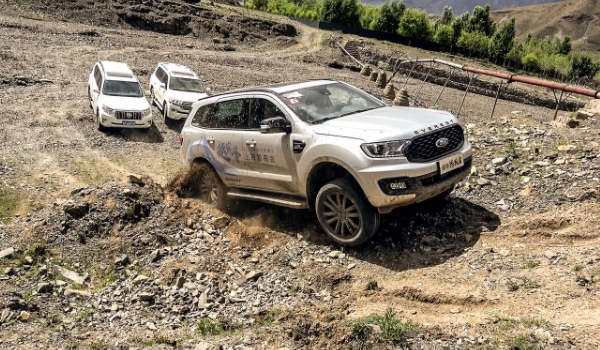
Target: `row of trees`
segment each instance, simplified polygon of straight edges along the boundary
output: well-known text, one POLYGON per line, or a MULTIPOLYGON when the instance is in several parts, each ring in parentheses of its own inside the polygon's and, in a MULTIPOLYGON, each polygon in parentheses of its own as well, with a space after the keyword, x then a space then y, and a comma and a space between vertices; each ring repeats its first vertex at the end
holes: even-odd
POLYGON ((449 6, 445 8, 442 15, 433 23, 427 14, 419 9, 407 8, 403 2, 393 1, 378 7, 364 5, 356 0, 252 0, 246 4, 247 7, 276 14, 323 21, 391 33, 397 33, 409 38, 433 41, 439 43, 442 48, 449 51, 460 51, 469 56, 487 59, 497 64, 502 64, 510 67, 543 73, 545 75, 563 79, 572 78, 592 78, 600 72, 600 64, 592 62, 589 56, 571 53, 571 44, 569 35, 554 41, 548 38, 534 38, 530 36, 525 43, 516 43, 515 38, 515 20, 513 19, 497 24, 491 17, 491 5, 475 7, 472 14, 466 13, 457 17, 449 6))

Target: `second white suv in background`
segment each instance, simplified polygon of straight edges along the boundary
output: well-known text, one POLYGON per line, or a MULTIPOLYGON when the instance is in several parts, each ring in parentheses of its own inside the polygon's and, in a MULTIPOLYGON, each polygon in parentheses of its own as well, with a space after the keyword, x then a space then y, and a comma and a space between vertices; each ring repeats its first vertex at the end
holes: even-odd
POLYGON ((122 62, 98 61, 89 75, 88 84, 88 94, 90 106, 93 110, 96 116, 97 127, 101 131, 108 127, 149 129, 153 125, 152 109, 145 97, 143 89, 138 79, 128 65, 122 62))
POLYGON ((208 96, 209 89, 205 88, 203 83, 191 69, 183 65, 172 63, 168 63, 160 62, 151 77, 150 82, 150 95, 151 103, 156 105, 162 112, 163 120, 168 125, 174 120, 179 120, 187 118, 193 103, 208 96))

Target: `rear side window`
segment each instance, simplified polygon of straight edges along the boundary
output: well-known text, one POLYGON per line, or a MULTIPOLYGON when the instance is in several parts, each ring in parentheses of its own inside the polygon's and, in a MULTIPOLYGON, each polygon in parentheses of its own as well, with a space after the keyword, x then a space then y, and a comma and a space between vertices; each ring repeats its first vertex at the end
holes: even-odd
POLYGON ((238 99, 236 100, 225 101, 217 103, 215 111, 215 116, 216 128, 227 129, 245 129, 248 121, 248 111, 249 99, 238 99))
POLYGON ((214 105, 207 105, 199 108, 195 114, 192 120, 191 125, 202 128, 214 128, 215 126, 214 119, 214 115, 213 111, 214 105))
POLYGON ((94 71, 94 77, 96 84, 98 88, 101 88, 102 78, 101 73, 97 65, 96 64, 94 71))
POLYGON ((166 85, 167 83, 168 78, 166 73, 162 68, 158 68, 156 76, 157 76, 158 80, 166 85))

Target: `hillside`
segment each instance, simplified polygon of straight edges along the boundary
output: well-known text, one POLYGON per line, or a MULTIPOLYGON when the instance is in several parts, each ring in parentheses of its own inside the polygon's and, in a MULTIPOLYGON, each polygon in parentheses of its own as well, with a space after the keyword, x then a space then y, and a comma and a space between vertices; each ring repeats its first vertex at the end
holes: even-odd
POLYGON ((517 39, 524 40, 528 33, 538 36, 556 36, 561 37, 567 34, 571 36, 574 50, 595 51, 600 49, 600 31, 598 27, 600 15, 600 2, 593 0, 571 0, 562 2, 494 11, 492 15, 496 22, 515 17, 516 21, 517 39))
MULTIPOLYGON (((561 0, 477 0, 405 0, 404 2, 410 7, 419 8, 424 10, 430 14, 441 14, 445 6, 451 6, 456 14, 461 14, 465 12, 472 12, 473 8, 478 5, 483 6, 487 4, 491 5, 493 9, 502 9, 541 4, 547 4, 554 3, 561 0)), ((373 5, 380 5, 386 2, 388 0, 361 0, 362 3, 373 5)))

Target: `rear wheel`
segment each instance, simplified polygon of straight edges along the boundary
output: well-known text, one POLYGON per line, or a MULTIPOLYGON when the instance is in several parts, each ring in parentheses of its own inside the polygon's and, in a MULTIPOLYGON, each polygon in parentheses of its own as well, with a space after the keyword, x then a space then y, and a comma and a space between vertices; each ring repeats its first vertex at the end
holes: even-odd
POLYGON ((226 188, 213 168, 208 163, 194 163, 190 171, 190 184, 193 188, 194 195, 210 205, 223 210, 226 206, 226 188))
POLYGON ((357 246, 366 242, 373 236, 379 227, 380 219, 380 215, 377 211, 368 201, 357 186, 352 182, 346 179, 336 179, 322 187, 316 197, 316 213, 319 221, 322 227, 330 238, 338 244, 346 246, 357 246))

